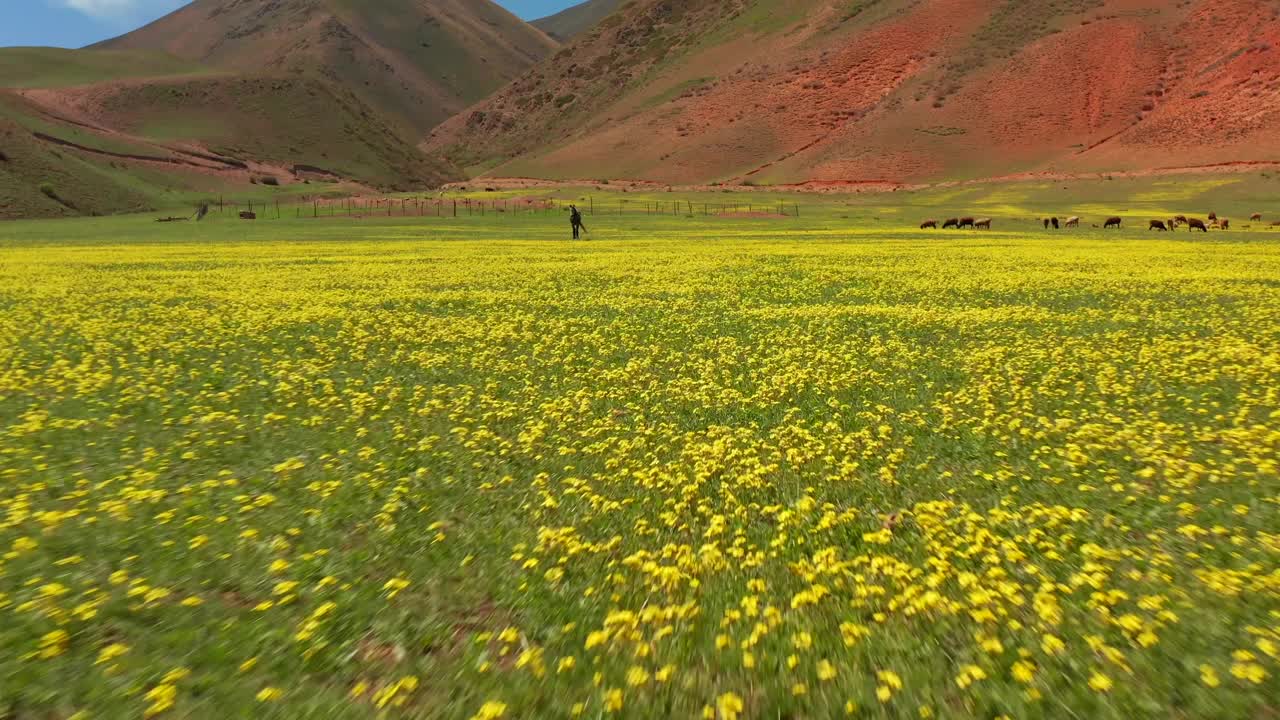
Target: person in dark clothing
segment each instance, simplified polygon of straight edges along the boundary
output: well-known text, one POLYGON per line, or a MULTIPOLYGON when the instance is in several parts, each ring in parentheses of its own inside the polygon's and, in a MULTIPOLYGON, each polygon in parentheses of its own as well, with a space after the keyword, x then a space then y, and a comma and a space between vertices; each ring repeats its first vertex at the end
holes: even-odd
POLYGON ((580 232, 586 230, 581 213, 575 205, 570 205, 570 220, 573 231, 573 239, 580 239, 580 232))

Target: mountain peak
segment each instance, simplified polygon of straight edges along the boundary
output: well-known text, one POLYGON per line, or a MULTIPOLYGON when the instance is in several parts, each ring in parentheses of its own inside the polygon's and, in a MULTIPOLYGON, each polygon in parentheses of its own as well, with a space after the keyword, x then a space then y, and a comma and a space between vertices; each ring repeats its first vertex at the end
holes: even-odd
POLYGON ((134 32, 99 44, 103 48, 161 50, 182 58, 232 70, 317 75, 345 85, 401 125, 419 135, 511 80, 556 49, 556 42, 489 0, 382 0, 354 3, 341 0, 198 0, 134 32))

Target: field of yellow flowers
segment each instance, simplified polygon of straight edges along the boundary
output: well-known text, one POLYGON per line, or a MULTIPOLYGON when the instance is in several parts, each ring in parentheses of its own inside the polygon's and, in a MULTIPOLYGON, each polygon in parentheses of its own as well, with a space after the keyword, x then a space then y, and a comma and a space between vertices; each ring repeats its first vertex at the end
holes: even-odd
POLYGON ((764 222, 629 219, 593 243, 570 244, 508 219, 469 233, 446 222, 429 231, 404 220, 193 229, 184 239, 123 239, 123 220, 42 225, 2 249, 0 274, 0 718, 831 718, 1276 718, 1280 707, 1280 243, 1261 235, 1160 238, 1132 235, 928 235, 897 229, 842 230, 835 219, 792 232, 764 222))

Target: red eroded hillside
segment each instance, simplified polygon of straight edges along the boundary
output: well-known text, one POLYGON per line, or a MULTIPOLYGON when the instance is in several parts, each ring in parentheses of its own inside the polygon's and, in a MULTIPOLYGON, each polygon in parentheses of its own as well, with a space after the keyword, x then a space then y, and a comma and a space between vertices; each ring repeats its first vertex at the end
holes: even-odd
POLYGON ((1142 157, 1154 152, 1153 162, 1203 165, 1277 159, 1280 155, 1280 7, 1275 3, 1257 2, 1199 2, 1175 30, 1158 87, 1144 102, 1141 120, 1083 153, 1075 160, 1083 167, 1105 167, 1131 157, 1142 157))
POLYGON ((1042 172, 1133 170, 1280 159, 1280 8, 1265 0, 1192 0, 1176 5, 1160 0, 811 0, 637 0, 492 97, 442 125, 424 146, 489 174, 556 178, 611 177, 673 182, 912 182, 1042 172))

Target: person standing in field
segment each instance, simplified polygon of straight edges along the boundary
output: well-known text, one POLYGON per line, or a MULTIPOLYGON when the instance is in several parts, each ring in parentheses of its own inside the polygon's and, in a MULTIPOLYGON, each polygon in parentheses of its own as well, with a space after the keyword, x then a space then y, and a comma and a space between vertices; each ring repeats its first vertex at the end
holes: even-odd
POLYGON ((570 205, 570 220, 573 232, 573 239, 576 240, 580 239, 580 231, 586 230, 581 214, 576 205, 570 205))

